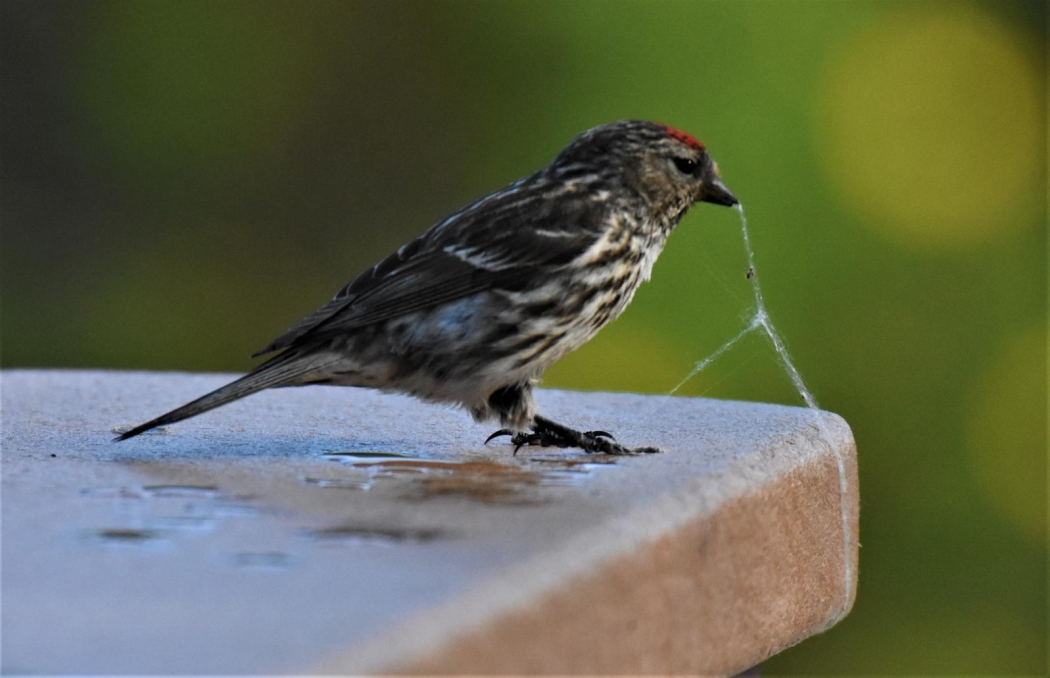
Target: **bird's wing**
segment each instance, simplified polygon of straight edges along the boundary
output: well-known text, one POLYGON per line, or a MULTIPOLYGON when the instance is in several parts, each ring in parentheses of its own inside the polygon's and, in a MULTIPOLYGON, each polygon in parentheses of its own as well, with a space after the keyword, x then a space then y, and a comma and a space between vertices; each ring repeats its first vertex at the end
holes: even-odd
POLYGON ((340 291, 329 303, 296 323, 254 356, 272 352, 306 340, 316 340, 427 308, 431 308, 492 289, 519 289, 584 253, 600 237, 600 210, 585 201, 545 201, 525 207, 517 190, 505 189, 465 207, 367 270, 340 291))

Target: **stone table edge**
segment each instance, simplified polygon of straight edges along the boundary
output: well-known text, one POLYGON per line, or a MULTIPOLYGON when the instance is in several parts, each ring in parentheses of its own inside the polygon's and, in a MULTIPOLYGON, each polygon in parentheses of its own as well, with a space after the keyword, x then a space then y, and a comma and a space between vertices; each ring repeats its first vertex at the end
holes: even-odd
MULTIPOLYGON (((699 478, 686 490, 669 494, 650 506, 596 527, 555 550, 524 561, 485 581, 467 593, 409 618, 378 638, 325 658, 312 669, 319 673, 418 673, 493 672, 493 667, 482 667, 450 661, 447 649, 498 625, 552 595, 569 582, 591 581, 617 560, 635 556, 645 547, 711 517, 730 504, 755 498, 789 474, 817 465, 825 467, 827 478, 833 481, 836 510, 839 505, 839 461, 845 463, 847 495, 844 506, 848 507, 848 557, 855 573, 858 556, 857 529, 859 505, 855 443, 847 423, 836 414, 821 411, 823 425, 804 432, 793 432, 747 460, 734 462, 720 472, 699 478), (836 438, 821 445, 825 434, 836 438)), ((725 667, 725 672, 738 672, 812 635, 832 627, 848 613, 856 597, 856 576, 823 616, 794 636, 781 638, 741 664, 725 667)), ((835 538, 841 540, 840 513, 834 510, 835 538)), ((550 669, 556 673, 567 671, 562 664, 550 669)), ((834 568, 841 572, 841 560, 834 568)), ((674 668, 659 667, 666 673, 674 668)))

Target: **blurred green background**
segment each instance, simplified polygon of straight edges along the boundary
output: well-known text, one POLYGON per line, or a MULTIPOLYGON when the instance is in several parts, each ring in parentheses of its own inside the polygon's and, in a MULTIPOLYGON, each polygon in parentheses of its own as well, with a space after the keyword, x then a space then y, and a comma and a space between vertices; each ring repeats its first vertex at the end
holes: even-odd
MULTIPOLYGON (((841 625, 765 663, 764 673, 1044 673, 1047 668, 1047 4, 1043 2, 126 2, 7 2, 0 5, 2 141, 0 341, 3 367, 29 366, 242 371, 253 365, 246 356, 324 301, 358 272, 458 206, 543 165, 576 133, 602 122, 639 117, 671 123, 703 139, 747 212, 767 304, 805 379, 823 406, 846 417, 854 430, 860 453, 862 547, 856 608, 841 625)), ((753 310, 737 215, 731 211, 702 204, 688 215, 626 315, 548 373, 547 386, 666 393, 703 357, 745 326, 753 310)), ((756 333, 681 388, 684 395, 800 403, 767 341, 756 333)))

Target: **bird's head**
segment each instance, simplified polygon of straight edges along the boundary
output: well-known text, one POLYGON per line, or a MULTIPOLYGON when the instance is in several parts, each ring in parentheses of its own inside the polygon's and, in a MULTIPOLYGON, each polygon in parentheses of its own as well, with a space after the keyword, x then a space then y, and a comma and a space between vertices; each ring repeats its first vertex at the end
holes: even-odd
POLYGON ((738 201, 721 180, 719 171, 703 144, 690 135, 667 125, 645 121, 622 121, 597 127, 580 134, 558 155, 551 168, 584 168, 609 176, 610 184, 615 178, 639 196, 655 211, 680 213, 696 202, 706 202, 726 206, 736 205, 738 201))

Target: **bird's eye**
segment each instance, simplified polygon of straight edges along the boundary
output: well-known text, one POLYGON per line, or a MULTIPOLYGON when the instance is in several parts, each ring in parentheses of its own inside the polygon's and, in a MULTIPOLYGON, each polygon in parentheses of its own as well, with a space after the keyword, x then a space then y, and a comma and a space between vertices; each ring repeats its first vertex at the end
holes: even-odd
POLYGON ((694 174, 698 167, 698 163, 690 158, 682 158, 674 158, 674 163, 677 169, 684 174, 690 175, 694 174))

